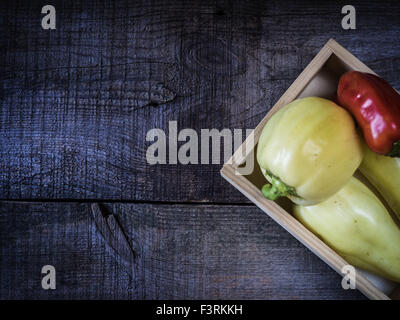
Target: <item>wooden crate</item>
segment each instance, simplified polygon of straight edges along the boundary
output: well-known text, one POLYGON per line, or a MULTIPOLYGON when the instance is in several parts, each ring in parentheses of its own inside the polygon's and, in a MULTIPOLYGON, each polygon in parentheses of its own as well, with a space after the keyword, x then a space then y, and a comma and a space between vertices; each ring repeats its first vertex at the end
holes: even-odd
MULTIPOLYGON (((375 73, 335 41, 330 39, 284 94, 253 131, 253 139, 247 138, 221 170, 221 175, 266 213, 341 275, 342 267, 349 264, 340 256, 306 228, 290 214, 292 203, 286 199, 275 202, 264 198, 260 190, 262 186, 266 181, 260 170, 255 157, 258 140, 265 125, 269 119, 275 112, 295 99, 308 96, 317 96, 332 99, 335 94, 339 77, 348 70, 354 70, 375 73), (250 160, 249 156, 254 158, 254 171, 248 175, 237 174, 237 169, 250 160)), ((400 285, 358 269, 356 277, 356 285, 359 290, 371 299, 394 299, 400 297, 400 285)))

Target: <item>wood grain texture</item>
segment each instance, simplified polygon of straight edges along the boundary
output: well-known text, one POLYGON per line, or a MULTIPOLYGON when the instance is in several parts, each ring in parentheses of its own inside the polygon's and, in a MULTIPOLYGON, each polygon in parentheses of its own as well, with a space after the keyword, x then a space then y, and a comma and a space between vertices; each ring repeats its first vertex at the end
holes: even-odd
POLYGON ((57 11, 57 30, 42 30, 40 23, 42 1, 15 1, 3 1, 0 5, 0 81, 0 199, 107 199, 149 201, 239 203, 248 201, 221 178, 218 172, 222 165, 148 165, 144 154, 151 142, 146 142, 146 133, 153 128, 163 128, 167 133, 168 121, 177 120, 179 129, 192 128, 199 132, 201 128, 254 128, 327 40, 333 37, 398 89, 400 85, 399 64, 400 4, 396 0, 379 3, 370 1, 352 2, 357 8, 357 30, 346 31, 341 28, 341 5, 335 2, 295 1, 110 1, 52 1, 57 11))
POLYGON ((357 9, 357 31, 343 31, 340 25, 342 4, 310 1, 152 1, 104 0, 51 1, 57 11, 57 30, 42 30, 40 25, 42 1, 13 0, 0 2, 0 194, 0 199, 42 199, 69 200, 101 199, 132 201, 137 203, 109 203, 104 205, 117 215, 136 254, 133 268, 109 236, 104 235, 90 216, 90 203, 42 202, 0 202, 0 298, 65 299, 91 298, 154 299, 158 298, 335 299, 363 299, 359 292, 341 290, 339 276, 257 208, 247 205, 248 200, 221 178, 219 171, 222 165, 147 165, 145 158, 146 149, 152 143, 145 140, 147 131, 156 127, 168 131, 168 121, 177 120, 179 129, 192 128, 198 132, 203 128, 254 128, 329 38, 334 38, 392 84, 396 89, 400 88, 399 62, 400 6, 398 2, 352 1, 357 9), (57 291, 45 291, 40 288, 40 268, 46 264, 54 264, 57 270, 57 291))
POLYGON ((117 203, 103 204, 107 209, 118 217, 137 255, 134 271, 127 268, 123 260, 102 237, 89 213, 90 203, 72 203, 0 202, 0 298, 59 299, 107 298, 134 299, 361 299, 365 298, 356 290, 342 290, 340 276, 257 208, 253 206, 175 205, 126 204, 117 203), (47 264, 55 265, 57 275, 57 289, 48 291, 41 289, 41 267, 47 264))

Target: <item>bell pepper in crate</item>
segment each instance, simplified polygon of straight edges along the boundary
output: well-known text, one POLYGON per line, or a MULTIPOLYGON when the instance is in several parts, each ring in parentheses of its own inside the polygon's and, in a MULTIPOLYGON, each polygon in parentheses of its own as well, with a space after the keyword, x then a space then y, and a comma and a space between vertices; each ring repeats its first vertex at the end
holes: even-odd
POLYGON ((360 140, 355 128, 355 124, 350 114, 330 100, 316 97, 308 97, 295 100, 275 113, 268 121, 261 134, 257 149, 257 160, 262 172, 269 183, 263 186, 262 192, 265 197, 271 200, 286 196, 297 204, 310 205, 320 202, 331 196, 347 183, 362 161, 362 148, 360 140))
POLYGON ((394 89, 383 79, 375 75, 356 71, 350 71, 341 76, 338 86, 337 93, 339 103, 353 114, 361 128, 367 144, 372 151, 384 155, 396 157, 400 157, 400 94, 394 89))
POLYGON ((353 176, 350 181, 337 193, 322 203, 312 206, 295 206, 294 211, 295 217, 347 261, 353 265, 400 283, 400 230, 394 222, 385 207, 371 190, 353 176))
POLYGON ((359 168, 362 173, 379 192, 386 201, 398 218, 400 219, 400 158, 389 157, 377 154, 373 152, 364 144, 364 158, 359 168))

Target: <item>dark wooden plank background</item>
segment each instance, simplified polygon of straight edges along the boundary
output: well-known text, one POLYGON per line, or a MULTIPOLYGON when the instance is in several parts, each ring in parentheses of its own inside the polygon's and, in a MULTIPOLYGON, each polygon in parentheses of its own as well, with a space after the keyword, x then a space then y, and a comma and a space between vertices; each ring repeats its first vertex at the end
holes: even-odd
POLYGON ((354 299, 363 297, 357 290, 342 290, 341 277, 266 215, 261 213, 255 206, 199 205, 106 204, 107 208, 117 214, 124 227, 136 253, 136 263, 131 268, 112 250, 99 233, 89 211, 89 203, 41 203, 3 202, 0 207, 0 271, 1 298, 76 298, 165 299, 256 299, 276 298, 281 299, 354 299), (52 264, 57 270, 57 290, 42 290, 41 285, 41 266, 52 264))
POLYGON ((41 8, 48 2, 15 0, 0 2, 0 200, 0 273, 0 298, 359 298, 363 298, 358 292, 341 290, 339 276, 290 236, 219 176, 220 165, 149 165, 146 161, 146 132, 154 128, 168 129, 168 121, 177 121, 180 128, 253 129, 261 119, 329 38, 334 38, 400 90, 400 2, 351 1, 357 10, 357 30, 346 31, 341 28, 341 9, 347 2, 285 1, 78 1, 50 1, 57 11, 57 30, 41 29, 41 8), (138 259, 131 269, 102 237, 89 215, 89 205, 86 201, 125 201, 106 205, 109 209, 119 215, 123 228, 138 251, 138 259), (57 268, 59 281, 57 290, 51 292, 40 289, 40 266, 53 263, 57 268))
POLYGON ((192 128, 199 132, 201 128, 254 128, 272 106, 329 38, 333 37, 395 86, 400 89, 399 58, 400 5, 396 2, 355 2, 358 10, 358 30, 344 31, 341 27, 341 4, 331 2, 275 1, 245 2, 185 1, 76 1, 52 2, 57 10, 57 30, 42 30, 40 20, 43 1, 15 1, 1 3, 0 68, 1 72, 0 127, 1 142, 0 151, 0 198, 5 199, 101 199, 180 202, 193 201, 227 203, 248 201, 218 175, 221 165, 149 165, 146 161, 146 149, 153 142, 146 142, 146 133, 154 128, 168 129, 168 121, 177 121, 179 129, 192 128))

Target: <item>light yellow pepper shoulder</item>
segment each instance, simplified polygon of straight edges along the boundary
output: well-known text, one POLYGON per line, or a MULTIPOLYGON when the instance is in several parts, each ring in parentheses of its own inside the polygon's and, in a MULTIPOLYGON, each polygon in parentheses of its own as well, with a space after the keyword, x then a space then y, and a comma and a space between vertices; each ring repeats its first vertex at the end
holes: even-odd
POLYGON ((377 154, 372 151, 364 144, 365 155, 360 167, 362 173, 380 193, 400 220, 400 158, 389 157, 377 154))

